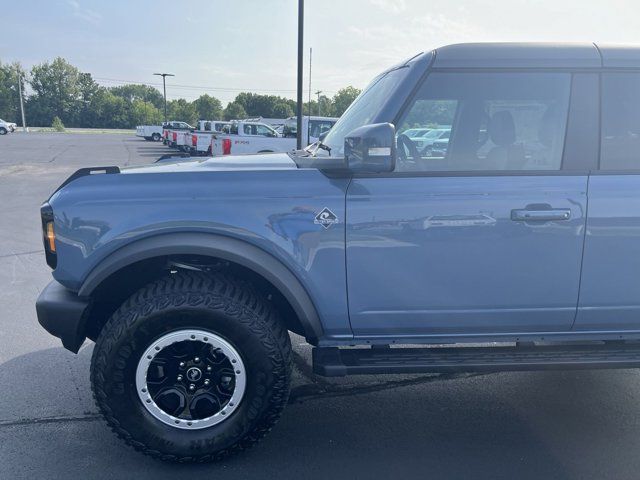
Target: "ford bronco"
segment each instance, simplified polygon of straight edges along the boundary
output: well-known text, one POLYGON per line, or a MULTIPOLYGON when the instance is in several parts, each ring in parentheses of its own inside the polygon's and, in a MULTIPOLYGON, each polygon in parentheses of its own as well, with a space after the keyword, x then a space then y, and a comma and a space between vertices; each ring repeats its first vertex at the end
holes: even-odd
POLYGON ((36 304, 39 323, 75 353, 87 338, 95 341, 91 367, 91 384, 98 407, 115 433, 141 452, 170 461, 210 461, 251 446, 273 427, 287 401, 292 363, 289 330, 303 336, 313 347, 313 370, 320 375, 639 367, 640 358, 640 49, 587 45, 513 44, 471 44, 449 46, 417 55, 376 77, 323 139, 302 151, 192 160, 126 168, 109 167, 79 169, 41 207, 44 248, 54 279, 42 292, 36 304), (450 128, 448 146, 437 155, 424 155, 404 130, 450 128))

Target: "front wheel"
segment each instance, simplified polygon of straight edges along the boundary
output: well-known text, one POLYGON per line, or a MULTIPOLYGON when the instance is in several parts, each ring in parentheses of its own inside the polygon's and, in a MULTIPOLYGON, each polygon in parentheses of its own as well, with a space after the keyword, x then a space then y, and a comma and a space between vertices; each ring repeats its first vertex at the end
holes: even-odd
POLYGON ((291 363, 291 348, 287 331, 269 303, 244 282, 225 276, 191 272, 172 274, 151 284, 134 294, 108 321, 98 339, 93 353, 91 375, 94 396, 101 411, 115 433, 135 448, 149 455, 171 461, 212 461, 250 447, 266 434, 276 422, 288 398, 291 363))
POLYGON ((0 135, 6 135, 8 132, 6 128, 4 127, 0 127, 0 135))
POLYGON ((153 133, 152 137, 151 138, 152 141, 157 142, 161 140, 161 135, 158 133, 153 133))

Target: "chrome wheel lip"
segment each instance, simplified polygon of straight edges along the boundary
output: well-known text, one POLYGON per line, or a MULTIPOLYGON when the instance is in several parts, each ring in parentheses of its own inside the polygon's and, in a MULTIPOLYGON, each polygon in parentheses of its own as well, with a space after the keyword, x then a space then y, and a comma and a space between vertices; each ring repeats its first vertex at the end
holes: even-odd
POLYGON ((189 430, 196 430, 210 427, 227 420, 238 407, 244 395, 246 388, 246 369, 239 352, 226 340, 213 332, 197 329, 185 329, 171 332, 154 341, 143 353, 138 363, 135 376, 137 394, 146 410, 156 419, 169 426, 180 429, 189 430), (158 406, 151 397, 147 383, 147 373, 150 365, 158 353, 168 346, 183 341, 196 341, 210 344, 215 348, 219 348, 232 363, 235 373, 235 386, 234 391, 229 401, 223 409, 212 416, 203 419, 191 420, 178 418, 167 413, 158 406))

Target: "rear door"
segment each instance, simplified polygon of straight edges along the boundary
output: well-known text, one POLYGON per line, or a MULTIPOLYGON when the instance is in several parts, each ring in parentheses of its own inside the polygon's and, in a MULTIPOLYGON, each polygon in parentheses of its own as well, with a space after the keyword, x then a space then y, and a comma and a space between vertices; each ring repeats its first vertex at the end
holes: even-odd
POLYGON ((574 322, 577 307, 586 215, 588 174, 578 168, 587 154, 564 138, 582 138, 579 128, 584 107, 578 102, 586 86, 595 92, 595 84, 571 73, 441 72, 430 74, 397 124, 399 132, 415 127, 452 128, 447 152, 436 157, 419 151, 408 137, 398 136, 399 161, 393 174, 354 177, 347 194, 347 258, 349 313, 354 334, 361 336, 389 335, 404 336, 567 331, 574 322))
POLYGON ((613 72, 602 74, 602 95, 601 150, 599 170, 592 174, 589 181, 589 208, 579 309, 575 326, 575 330, 640 330, 640 72, 613 72))

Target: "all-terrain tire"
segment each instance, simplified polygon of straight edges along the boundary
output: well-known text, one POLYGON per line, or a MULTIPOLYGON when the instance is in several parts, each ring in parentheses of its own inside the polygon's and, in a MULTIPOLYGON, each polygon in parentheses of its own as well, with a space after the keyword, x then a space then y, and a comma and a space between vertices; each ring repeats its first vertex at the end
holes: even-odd
POLYGON ((215 461, 251 447, 270 431, 279 418, 288 400, 292 364, 290 341, 287 330, 269 302, 253 290, 250 284, 223 274, 206 274, 199 272, 179 272, 164 277, 137 291, 116 311, 101 331, 92 355, 91 380, 95 401, 111 429, 128 444, 147 455, 167 461, 188 462, 204 462, 215 461), (242 357, 246 373, 246 391, 236 410, 220 423, 200 430, 184 430, 162 423, 146 409, 138 395, 135 380, 137 366, 141 356, 154 340, 170 332, 194 328, 210 331, 232 344, 242 357))

